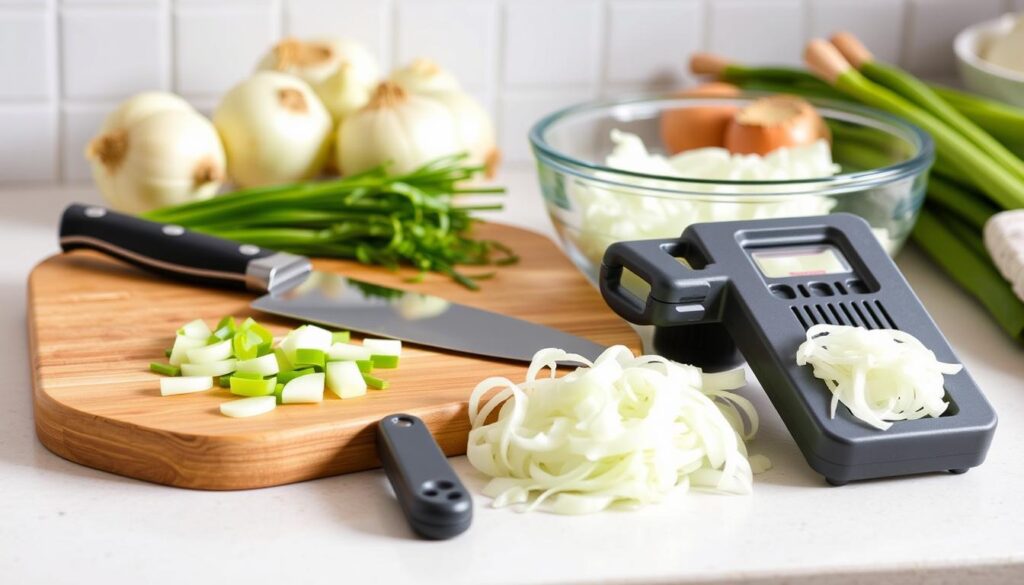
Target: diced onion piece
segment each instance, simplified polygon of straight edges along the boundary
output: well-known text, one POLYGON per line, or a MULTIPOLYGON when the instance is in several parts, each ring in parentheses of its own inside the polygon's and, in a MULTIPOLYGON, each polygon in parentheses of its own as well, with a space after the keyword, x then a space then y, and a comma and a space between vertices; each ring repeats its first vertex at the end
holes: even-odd
POLYGON ((212 333, 207 324, 202 319, 196 319, 182 326, 178 331, 179 335, 197 339, 205 341, 212 333))
POLYGON ((206 343, 205 339, 194 338, 183 335, 177 335, 170 354, 168 357, 170 365, 178 366, 187 360, 187 352, 192 349, 204 347, 206 343))
POLYGON ((248 373, 257 374, 262 377, 274 375, 279 372, 279 366, 277 358, 274 354, 268 354, 260 357, 247 360, 239 360, 236 364, 236 373, 248 373))
POLYGON ((727 391, 726 384, 743 385, 743 374, 714 375, 706 386, 700 370, 655 356, 634 356, 626 347, 618 346, 607 349, 594 363, 561 350, 547 349, 535 353, 524 383, 518 385, 499 377, 486 379, 478 385, 469 398, 470 432, 466 455, 473 466, 492 478, 484 490, 497 507, 524 503, 529 510, 543 505, 555 513, 576 514, 598 512, 614 504, 639 505, 660 501, 671 489, 691 487, 740 494, 751 492, 752 474, 742 437, 756 432, 758 416, 746 399, 727 391), (556 377, 556 366, 569 360, 583 366, 561 377, 556 377), (497 420, 487 423, 495 412, 497 420))
POLYGON ((374 367, 385 369, 392 369, 398 367, 399 357, 394 355, 373 355, 371 358, 371 362, 374 367))
POLYGON ((209 376, 185 376, 183 377, 165 377, 160 380, 160 390, 162 396, 176 395, 204 391, 213 388, 213 378, 209 376))
POLYGON ((197 364, 211 363, 222 361, 232 357, 232 341, 226 340, 198 348, 187 350, 188 363, 197 364))
POLYGON ((366 338, 363 342, 363 346, 371 351, 371 355, 386 356, 401 356, 402 345, 400 340, 366 338))
POLYGON ((939 417, 946 409, 943 375, 955 374, 962 369, 962 365, 939 362, 934 354, 912 335, 898 330, 868 330, 860 327, 816 325, 808 329, 806 339, 797 350, 796 361, 799 366, 811 364, 815 377, 823 380, 832 393, 831 414, 834 418, 839 403, 844 404, 856 418, 877 429, 885 430, 893 425, 888 421, 910 420, 930 416, 939 417))
POLYGON ((313 325, 304 325, 290 332, 281 343, 281 346, 289 360, 295 364, 295 354, 297 349, 315 349, 326 352, 332 344, 332 332, 313 325))
POLYGON ((255 416, 269 412, 275 409, 277 404, 275 396, 269 395, 244 398, 225 402, 220 405, 220 410, 222 414, 231 417, 238 418, 255 416))
POLYGON ((281 394, 281 404, 302 403, 317 403, 322 401, 323 397, 325 382, 325 374, 321 373, 314 373, 295 378, 284 385, 281 394))
POLYGON ((357 345, 346 343, 334 343, 326 352, 328 360, 339 361, 358 361, 371 359, 371 352, 369 348, 357 345))
POLYGON ((181 365, 181 371, 183 376, 220 376, 234 372, 236 365, 236 359, 227 359, 221 361, 198 364, 185 363, 181 365))
POLYGON ((273 395, 276 385, 276 378, 271 378, 267 379, 246 377, 232 376, 229 381, 230 391, 232 394, 244 396, 258 396, 273 395))
POLYGON ((326 367, 326 379, 327 387, 340 398, 345 399, 365 395, 367 391, 367 384, 360 369, 355 362, 347 361, 327 362, 326 367))

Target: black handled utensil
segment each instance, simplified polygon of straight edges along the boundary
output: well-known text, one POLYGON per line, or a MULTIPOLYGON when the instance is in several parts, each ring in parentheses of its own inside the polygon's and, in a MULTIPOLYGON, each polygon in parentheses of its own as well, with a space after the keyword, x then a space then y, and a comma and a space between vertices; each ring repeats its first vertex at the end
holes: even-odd
POLYGON ((173 278, 202 284, 253 290, 265 294, 251 304, 254 309, 291 318, 437 348, 509 360, 529 361, 538 348, 557 347, 594 359, 604 348, 590 341, 545 326, 448 301, 436 296, 412 293, 313 270, 308 258, 193 232, 176 225, 160 224, 91 205, 71 204, 63 213, 60 229, 60 243, 63 250, 92 249, 173 278))
POLYGON ((397 499, 412 529, 421 536, 435 540, 451 538, 469 529, 472 518, 472 500, 422 420, 409 414, 394 414, 383 418, 377 425, 377 450, 385 471, 393 487, 397 499))

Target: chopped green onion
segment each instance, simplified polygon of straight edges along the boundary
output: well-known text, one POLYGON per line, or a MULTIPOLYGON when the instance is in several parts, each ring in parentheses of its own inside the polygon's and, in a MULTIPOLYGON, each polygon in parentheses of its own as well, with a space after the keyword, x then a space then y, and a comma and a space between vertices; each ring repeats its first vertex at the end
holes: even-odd
POLYGON ((264 379, 260 378, 255 379, 237 376, 231 376, 230 383, 230 393, 243 396, 258 396, 273 395, 277 382, 275 378, 264 379))
POLYGON ((324 368, 325 360, 325 354, 322 350, 305 348, 300 348, 296 350, 294 363, 296 367, 305 366, 312 366, 321 370, 324 368))
POLYGON ((248 379, 260 380, 264 378, 264 376, 257 372, 250 371, 246 372, 240 372, 236 370, 231 376, 248 379))
POLYGON ((232 342, 226 340, 217 342, 213 344, 198 348, 191 349, 186 352, 189 363, 196 364, 212 363, 222 361, 232 356, 232 342))
POLYGON ((246 360, 258 357, 258 346, 262 341, 258 335, 247 330, 240 330, 233 335, 232 346, 234 354, 238 359, 246 360))
POLYGON ((205 339, 194 338, 179 334, 176 336, 169 359, 169 363, 176 366, 180 365, 187 360, 187 352, 192 349, 205 347, 205 339))
POLYGON ((346 343, 334 343, 326 352, 329 359, 333 361, 351 361, 368 360, 372 357, 370 349, 362 346, 346 343))
POLYGON ((160 390, 162 396, 174 395, 204 391, 213 387, 213 381, 211 377, 205 376, 187 376, 185 377, 165 377, 160 380, 160 390))
POLYGON ((231 373, 235 370, 236 363, 236 359, 227 359, 221 361, 199 364, 184 363, 180 366, 183 376, 219 376, 231 373))
POLYGON ((274 394, 276 401, 278 405, 282 404, 282 395, 284 384, 279 382, 275 387, 274 394))
POLYGON ((152 362, 149 367, 152 372, 168 376, 178 376, 182 373, 178 367, 157 362, 152 362))
POLYGON ((170 348, 168 348, 164 350, 164 353, 165 357, 169 358, 171 355, 173 350, 170 348))
POLYGON ((286 355, 283 349, 279 348, 275 348, 273 352, 277 361, 279 371, 282 372, 294 369, 293 365, 286 355))
POLYGON ((381 356, 383 355, 396 356, 401 356, 402 345, 400 340, 386 339, 380 339, 366 338, 363 342, 363 346, 371 351, 371 354, 381 356))
POLYGON ((281 394, 281 404, 302 403, 317 403, 322 401, 323 397, 325 382, 325 374, 321 373, 315 373, 295 378, 284 385, 281 394))
POLYGON ((229 315, 221 318, 216 325, 215 330, 228 329, 233 332, 237 329, 236 321, 234 317, 229 315))
MULTIPOLYGON (((376 377, 370 374, 362 373, 362 376, 368 387, 377 390, 381 390, 385 389, 390 385, 387 381, 376 377)), ((345 362, 339 362, 342 363, 347 363, 345 362)))
POLYGON ((311 368, 306 368, 302 369, 292 370, 281 372, 278 376, 278 381, 282 383, 287 383, 296 378, 299 377, 315 373, 315 370, 311 368))
POLYGON ((269 354, 248 360, 241 360, 236 363, 236 374, 250 373, 254 373, 261 377, 277 374, 280 370, 277 358, 274 354, 269 354))
POLYGON ((178 331, 178 335, 197 339, 204 340, 211 335, 211 331, 205 322, 200 319, 196 319, 182 326, 178 331))
POLYGON ((221 413, 227 416, 237 418, 254 416, 270 412, 276 408, 276 399, 272 396, 257 396, 224 402, 220 406, 221 413))
POLYGON ((332 333, 332 343, 347 343, 350 341, 351 333, 348 331, 336 331, 332 333))
POLYGON ((390 369, 398 367, 399 357, 394 355, 371 355, 372 366, 379 368, 390 369))
POLYGON ((230 382, 231 374, 227 374, 218 377, 218 385, 222 388, 230 388, 230 382))
POLYGON ((366 394, 368 383, 354 362, 329 362, 326 367, 326 386, 341 399, 352 398, 366 394))
POLYGON ((373 371, 374 363, 372 360, 356 360, 354 363, 356 364, 360 372, 369 373, 373 371))

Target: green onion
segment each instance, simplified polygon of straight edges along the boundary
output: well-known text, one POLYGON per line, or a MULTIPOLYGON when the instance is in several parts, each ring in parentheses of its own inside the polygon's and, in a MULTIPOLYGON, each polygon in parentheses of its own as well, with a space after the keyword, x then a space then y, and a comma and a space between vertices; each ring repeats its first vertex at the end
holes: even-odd
POLYGON ((332 343, 347 343, 350 341, 351 335, 350 331, 337 331, 332 333, 332 343))
POLYGON ((373 367, 388 369, 398 367, 399 356, 390 355, 371 355, 371 360, 373 367))
POLYGON ((306 368, 294 370, 284 371, 278 374, 278 381, 283 384, 285 384, 298 377, 315 373, 315 370, 311 368, 306 368))
POLYGON ((505 189, 463 185, 482 171, 483 167, 465 165, 465 154, 440 159, 404 175, 389 175, 383 167, 353 176, 327 181, 245 189, 206 200, 190 202, 145 213, 146 218, 260 246, 307 255, 348 258, 393 269, 404 263, 420 270, 444 273, 468 288, 477 289, 475 278, 456 269, 457 265, 482 265, 513 261, 517 258, 508 248, 497 242, 474 239, 470 234, 474 224, 473 210, 500 209, 500 205, 462 204, 467 196, 485 197, 503 194, 505 189))
POLYGON ((311 366, 322 371, 326 360, 324 351, 318 349, 300 348, 295 351, 295 358, 294 363, 296 367, 307 366, 311 366))
POLYGON ((273 351, 274 354, 278 363, 279 371, 286 371, 294 369, 293 365, 288 358, 284 350, 280 348, 275 348, 273 351))
POLYGON ((157 362, 153 362, 149 364, 150 371, 167 376, 180 376, 181 373, 180 368, 167 364, 157 362))
POLYGON ((382 390, 387 388, 389 384, 384 380, 367 373, 362 373, 362 376, 368 387, 377 390, 382 390))
POLYGON ((374 363, 372 360, 356 360, 354 363, 356 364, 360 372, 365 373, 370 373, 373 371, 374 363))
POLYGON ((912 235, 914 240, 934 261, 969 293, 979 300, 1007 333, 1019 341, 1024 331, 1024 304, 1015 296, 1010 285, 1001 275, 988 258, 977 253, 978 245, 966 244, 941 219, 926 207, 920 214, 912 235))
POLYGON ((165 357, 169 358, 171 355, 173 350, 170 348, 166 348, 164 351, 164 353, 165 357))
POLYGON ((231 374, 226 374, 218 377, 218 386, 222 388, 230 388, 230 384, 231 374))
POLYGON ((274 378, 265 379, 261 378, 256 379, 235 375, 230 378, 230 393, 242 396, 259 396, 272 395, 278 381, 274 378))

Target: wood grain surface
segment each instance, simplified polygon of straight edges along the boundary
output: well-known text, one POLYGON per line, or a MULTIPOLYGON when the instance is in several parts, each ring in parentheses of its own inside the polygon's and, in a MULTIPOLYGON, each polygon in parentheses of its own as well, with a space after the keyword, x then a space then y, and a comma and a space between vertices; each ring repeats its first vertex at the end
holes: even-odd
MULTIPOLYGON (((163 350, 171 344, 176 327, 196 317, 212 322, 224 315, 255 316, 278 336, 297 324, 250 310, 251 294, 194 287, 165 280, 88 251, 50 257, 33 270, 28 285, 28 321, 34 384, 35 423, 39 440, 54 453, 79 464, 162 484, 201 489, 242 489, 277 485, 376 467, 374 424, 389 413, 404 412, 422 417, 447 455, 464 454, 469 427, 465 402, 474 386, 485 377, 499 375, 521 381, 526 365, 407 346, 398 370, 380 370, 391 386, 358 399, 340 400, 328 391, 322 404, 281 406, 269 414, 246 419, 230 419, 219 414, 219 404, 233 397, 223 388, 196 394, 160 397, 158 375, 148 372, 149 361, 163 361, 163 350)), ((478 227, 478 235, 505 242, 522 256, 519 264, 502 268, 476 292, 469 291, 438 275, 429 275, 423 283, 412 285, 402 281, 412 272, 391 272, 343 261, 318 260, 316 267, 377 283, 439 295, 458 302, 549 325, 606 344, 626 344, 637 350, 640 345, 632 330, 606 307, 599 295, 550 240, 538 234, 496 223, 478 227)))

